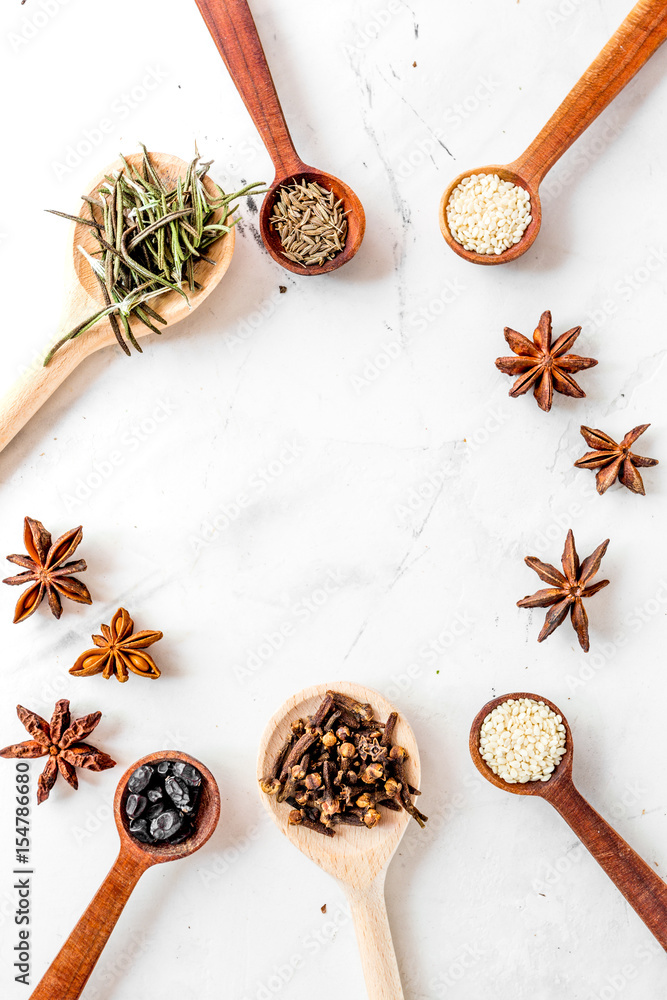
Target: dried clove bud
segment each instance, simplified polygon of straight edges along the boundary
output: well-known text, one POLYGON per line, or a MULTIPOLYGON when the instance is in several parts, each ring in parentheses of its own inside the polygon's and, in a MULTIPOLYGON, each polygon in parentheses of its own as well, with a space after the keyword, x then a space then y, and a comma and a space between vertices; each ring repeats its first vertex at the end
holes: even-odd
POLYGON ((427 819, 413 804, 411 797, 420 793, 405 780, 404 764, 408 757, 405 748, 392 743, 398 720, 398 713, 391 713, 386 724, 374 719, 371 706, 334 691, 329 691, 313 716, 292 722, 289 737, 274 761, 271 774, 260 782, 261 790, 290 806, 289 823, 332 837, 337 826, 342 824, 371 829, 381 821, 380 806, 393 811, 405 809, 422 827, 427 819))

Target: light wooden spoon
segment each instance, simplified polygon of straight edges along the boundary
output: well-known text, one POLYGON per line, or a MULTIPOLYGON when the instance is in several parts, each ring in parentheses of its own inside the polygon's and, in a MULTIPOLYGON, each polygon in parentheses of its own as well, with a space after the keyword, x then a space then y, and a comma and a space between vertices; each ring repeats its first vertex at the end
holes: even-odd
POLYGON ((220 795, 216 781, 208 769, 193 757, 177 751, 163 751, 148 755, 134 763, 121 778, 114 798, 114 813, 121 843, 118 858, 92 901, 31 996, 30 1000, 75 1000, 80 997, 110 935, 140 877, 151 866, 190 856, 205 844, 216 828, 220 814, 220 795), (200 771, 204 779, 194 834, 180 844, 151 845, 138 842, 131 836, 123 808, 128 794, 127 783, 132 774, 139 766, 159 760, 178 760, 191 764, 200 771))
POLYGON ((667 0, 641 0, 633 9, 536 138, 518 159, 507 165, 492 165, 465 171, 452 181, 444 193, 440 204, 439 215, 441 232, 451 249, 459 256, 473 263, 488 265, 502 264, 515 260, 530 248, 538 235, 541 223, 540 184, 553 165, 620 92, 667 38, 667 0), (447 220, 446 207, 453 190, 466 177, 472 174, 495 174, 529 191, 532 219, 520 241, 500 254, 482 254, 464 249, 453 237, 447 220))
MULTIPOLYGON (((102 320, 87 332, 64 345, 45 368, 40 360, 19 380, 0 403, 0 452, 81 362, 97 350, 118 343, 108 320, 102 320)), ((65 281, 65 307, 53 343, 103 306, 99 285, 87 261, 77 249, 80 244, 90 252, 96 248, 88 227, 72 223, 72 252, 67 256, 65 281)), ((203 261, 196 263, 194 274, 202 289, 188 294, 189 304, 176 292, 168 291, 151 303, 171 326, 185 318, 211 294, 229 267, 235 244, 234 228, 208 248, 205 254, 216 262, 214 266, 203 261)), ((178 157, 161 153, 150 153, 150 158, 159 174, 168 183, 175 182, 178 176, 185 176, 188 165, 178 157)), ((88 189, 93 196, 107 175, 123 166, 121 161, 116 161, 95 178, 88 189)), ((141 323, 133 322, 132 328, 136 339, 152 333, 141 323)), ((126 158, 131 165, 140 168, 142 161, 142 154, 133 154, 126 158)), ((204 182, 210 194, 217 194, 212 180, 206 175, 204 182)), ((221 211, 213 219, 220 221, 221 211)))
MULTIPOLYGON (((261 793, 263 801, 277 825, 294 846, 336 879, 342 886, 349 900, 356 930, 369 1000, 402 1000, 403 993, 384 900, 384 886, 387 868, 410 821, 408 813, 382 810, 382 820, 371 830, 342 825, 336 827, 336 836, 330 837, 289 824, 290 805, 277 803, 275 797, 261 793)), ((378 720, 385 721, 394 708, 383 696, 364 686, 347 682, 336 682, 308 688, 288 699, 269 722, 261 741, 257 767, 258 781, 270 774, 278 754, 289 736, 291 723, 295 720, 315 713, 329 689, 371 705, 378 720)), ((420 761, 416 740, 407 722, 400 714, 393 741, 407 750, 406 774, 411 784, 418 789, 420 778, 420 761)))
POLYGON ((260 214, 260 230, 263 242, 270 255, 286 269, 301 275, 310 276, 333 271, 349 261, 359 249, 365 230, 365 216, 362 204, 350 186, 338 178, 306 164, 298 156, 289 132, 266 58, 247 0, 196 0, 203 18, 273 162, 276 176, 264 200, 260 214), (284 256, 278 232, 270 224, 269 219, 280 187, 302 178, 313 181, 334 192, 335 197, 342 201, 348 224, 348 231, 343 251, 321 265, 302 265, 284 256))
POLYGON ((513 794, 538 796, 546 800, 558 811, 663 947, 667 951, 667 886, 657 874, 593 808, 575 787, 572 779, 573 749, 572 735, 568 722, 556 705, 542 696, 522 692, 507 694, 496 698, 486 704, 474 719, 470 734, 470 752, 474 763, 482 775, 495 786, 513 794), (481 727, 487 715, 508 699, 518 700, 523 698, 542 701, 557 714, 561 716, 566 732, 566 751, 549 780, 511 784, 494 774, 481 755, 479 747, 481 727))

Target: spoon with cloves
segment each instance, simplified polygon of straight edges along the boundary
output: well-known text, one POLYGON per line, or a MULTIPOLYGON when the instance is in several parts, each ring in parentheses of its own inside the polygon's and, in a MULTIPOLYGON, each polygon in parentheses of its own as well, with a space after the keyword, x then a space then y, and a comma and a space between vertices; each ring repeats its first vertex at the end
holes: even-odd
MULTIPOLYGON (((410 821, 408 811, 382 811, 381 820, 369 830, 363 826, 336 825, 334 836, 326 836, 304 826, 290 824, 290 804, 262 791, 262 799, 274 822, 295 847, 336 879, 346 893, 354 920, 369 1000, 402 1000, 403 994, 384 897, 384 884, 388 866, 410 821)), ((337 682, 307 688, 287 700, 270 720, 261 740, 257 769, 259 783, 264 786, 292 732, 292 722, 309 717, 314 720, 330 690, 353 699, 360 706, 373 708, 374 719, 387 719, 395 711, 390 703, 377 692, 356 683, 337 682)), ((408 752, 405 761, 405 777, 413 788, 419 788, 420 764, 417 744, 413 732, 400 714, 391 741, 408 752)), ((361 784, 360 791, 369 786, 361 784)))
POLYGON ((261 237, 270 255, 285 268, 300 275, 316 275, 333 271, 349 261, 358 252, 365 230, 365 215, 362 204, 352 189, 340 179, 304 163, 297 154, 289 132, 253 17, 246 0, 196 0, 203 18, 273 162, 277 174, 264 199, 259 220, 261 237), (322 263, 306 265, 290 259, 285 255, 279 234, 269 221, 282 189, 300 180, 317 183, 341 202, 347 225, 347 232, 343 249, 322 263))
POLYGON ((150 867, 190 856, 204 845, 216 828, 220 814, 220 795, 216 781, 208 769, 189 755, 176 751, 162 751, 145 756, 130 767, 120 780, 114 799, 114 815, 121 842, 118 858, 92 901, 31 996, 31 1000, 75 1000, 79 998, 125 905, 141 876, 150 867), (132 833, 127 813, 128 798, 132 794, 128 784, 139 768, 158 764, 165 761, 183 763, 198 771, 202 779, 198 808, 194 818, 192 832, 180 843, 164 841, 159 843, 140 842, 132 833))
POLYGON ((472 723, 469 746, 473 761, 483 777, 502 790, 520 795, 530 795, 543 798, 557 810, 637 913, 665 950, 667 950, 667 885, 653 870, 593 808, 575 787, 572 776, 573 756, 573 744, 570 726, 560 710, 546 698, 528 693, 512 693, 495 698, 482 708, 472 723), (512 784, 494 771, 483 755, 480 742, 485 732, 485 725, 493 712, 510 701, 518 702, 522 699, 544 706, 554 714, 564 728, 564 752, 549 774, 522 782, 514 779, 512 784))
POLYGON ((663 0, 641 0, 633 9, 526 151, 514 161, 506 165, 492 165, 465 171, 453 180, 442 196, 439 212, 440 226, 443 237, 454 252, 469 262, 485 265, 503 264, 515 260, 530 248, 538 235, 541 223, 541 208, 539 188, 547 173, 565 152, 620 92, 667 38, 667 3, 663 0), (466 178, 476 175, 494 175, 528 192, 530 199, 530 221, 517 242, 500 252, 484 253, 465 248, 454 236, 448 216, 448 206, 453 193, 466 178))

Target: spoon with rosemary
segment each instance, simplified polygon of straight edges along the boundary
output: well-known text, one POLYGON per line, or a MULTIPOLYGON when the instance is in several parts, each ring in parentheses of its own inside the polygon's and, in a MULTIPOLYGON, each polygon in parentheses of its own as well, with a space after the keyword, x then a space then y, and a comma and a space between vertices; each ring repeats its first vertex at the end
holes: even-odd
MULTIPOLYGON (((359 249, 365 231, 365 216, 362 204, 352 189, 340 179, 306 164, 298 156, 291 138, 251 11, 246 0, 196 0, 203 18, 273 162, 277 174, 264 200, 259 219, 262 239, 270 255, 285 268, 300 275, 316 275, 333 271, 349 261, 359 249), (305 255, 304 250, 319 238, 323 227, 317 223, 320 218, 328 235, 340 228, 337 217, 332 216, 323 198, 331 196, 332 209, 344 216, 345 223, 341 250, 336 242, 323 260, 317 254, 305 255), (291 207, 297 226, 290 233, 290 242, 286 245, 280 231, 280 212, 288 212, 291 207)), ((317 250, 328 245, 327 241, 318 245, 317 250)))
POLYGON ((72 223, 72 251, 66 259, 65 305, 54 347, 21 378, 0 403, 0 447, 1 451, 79 364, 94 351, 118 343, 127 355, 132 347, 142 352, 137 339, 183 320, 213 292, 229 266, 234 248, 233 201, 257 185, 227 196, 208 175, 209 164, 200 164, 197 158, 188 164, 173 155, 145 152, 121 158, 92 181, 78 216, 64 215, 72 223))

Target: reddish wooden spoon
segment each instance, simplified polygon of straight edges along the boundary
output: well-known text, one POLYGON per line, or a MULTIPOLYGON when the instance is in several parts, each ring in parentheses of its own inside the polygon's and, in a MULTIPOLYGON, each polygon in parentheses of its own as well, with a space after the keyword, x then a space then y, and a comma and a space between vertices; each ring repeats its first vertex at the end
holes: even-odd
POLYGON ((663 0, 641 0, 633 9, 530 146, 518 159, 507 165, 492 165, 466 171, 455 178, 443 194, 439 211, 441 232, 451 249, 462 258, 474 263, 486 265, 502 264, 514 260, 526 252, 536 239, 541 223, 540 184, 553 165, 618 94, 667 38, 667 2, 663 0), (488 255, 466 250, 453 237, 447 220, 446 207, 453 190, 467 175, 493 173, 526 189, 530 193, 532 219, 519 242, 499 255, 488 255))
POLYGON ((199 849, 211 836, 217 825, 220 813, 220 797, 217 784, 211 773, 196 759, 177 751, 163 751, 145 756, 130 767, 120 781, 114 798, 114 812, 121 842, 118 858, 89 906, 31 996, 31 1000, 78 1000, 121 913, 141 875, 151 866, 189 856, 199 849), (127 782, 136 768, 144 764, 166 759, 183 761, 192 765, 202 773, 204 779, 195 833, 181 844, 156 846, 139 843, 130 835, 122 807, 127 796, 127 782))
POLYGON ((300 159, 293 144, 253 18, 246 0, 195 0, 218 49, 267 149, 276 170, 276 176, 264 200, 260 215, 260 232, 265 245, 271 256, 286 269, 301 275, 317 275, 337 269, 353 257, 359 248, 365 231, 365 214, 360 201, 352 189, 338 178, 307 165, 300 159), (268 222, 280 186, 302 178, 319 183, 330 190, 342 201, 348 224, 348 230, 344 250, 321 265, 305 266, 292 261, 284 255, 278 234, 268 222))
POLYGON ((522 692, 507 694, 496 698, 486 704, 475 717, 470 732, 470 753, 477 768, 488 781, 505 791, 520 795, 532 795, 544 798, 561 814, 580 840, 604 870, 657 939, 667 951, 667 886, 651 868, 591 806, 575 787, 572 779, 573 746, 571 730, 567 721, 558 707, 543 696, 522 692), (561 717, 566 730, 566 751, 549 780, 511 784, 494 774, 482 757, 479 748, 481 727, 488 714, 508 699, 518 700, 523 698, 542 701, 561 717))

